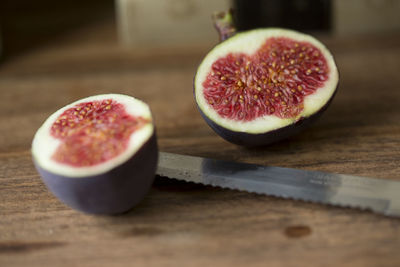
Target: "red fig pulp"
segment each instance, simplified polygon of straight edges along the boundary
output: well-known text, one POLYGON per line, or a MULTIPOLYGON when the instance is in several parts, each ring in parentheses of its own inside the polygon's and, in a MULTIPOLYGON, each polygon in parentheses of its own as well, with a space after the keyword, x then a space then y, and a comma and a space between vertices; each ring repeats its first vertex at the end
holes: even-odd
POLYGON ((201 113, 209 125, 224 138, 234 143, 251 146, 258 145, 264 145, 286 137, 298 130, 297 125, 305 125, 304 120, 315 117, 320 112, 324 110, 334 95, 338 81, 338 72, 332 56, 326 47, 313 37, 294 31, 283 29, 259 29, 236 34, 218 45, 208 53, 200 65, 195 76, 194 86, 196 102, 201 113))
POLYGON ((62 142, 54 153, 52 157, 56 162, 67 164, 78 167, 89 166, 102 163, 115 157, 122 153, 128 147, 128 143, 133 132, 144 126, 149 120, 144 118, 131 115, 127 113, 123 105, 112 99, 103 99, 80 103, 64 111, 56 120, 51 127, 51 135, 62 142))

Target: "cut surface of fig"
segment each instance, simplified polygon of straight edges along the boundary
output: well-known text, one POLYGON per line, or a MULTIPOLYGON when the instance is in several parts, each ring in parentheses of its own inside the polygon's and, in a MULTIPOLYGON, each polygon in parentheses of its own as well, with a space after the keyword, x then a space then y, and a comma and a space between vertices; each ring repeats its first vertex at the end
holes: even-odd
POLYGON ((130 137, 133 133, 150 122, 149 120, 142 117, 128 114, 123 105, 112 99, 105 99, 79 103, 64 111, 51 126, 51 135, 62 142, 51 157, 55 161, 77 167, 90 166, 103 163, 116 157, 127 149, 130 137))
POLYGON ((124 212, 140 201, 148 191, 154 179, 158 156, 158 150, 153 122, 150 110, 147 104, 139 100, 129 96, 117 94, 107 94, 94 96, 79 100, 58 110, 48 118, 36 133, 32 143, 32 154, 35 165, 47 187, 64 202, 72 207, 85 212, 109 214, 124 212))
POLYGON ((37 133, 34 140, 32 149, 34 157, 42 167, 54 172, 71 176, 89 175, 109 170, 114 166, 122 163, 136 152, 145 141, 150 138, 154 130, 150 111, 147 105, 136 99, 123 95, 113 94, 111 95, 102 95, 90 97, 73 103, 59 110, 49 117, 37 133))
MULTIPOLYGON (((338 83, 338 72, 332 55, 324 45, 314 38, 308 35, 285 29, 260 29, 237 34, 222 42, 209 52, 200 65, 195 76, 194 85, 196 102, 202 114, 211 127, 224 137, 224 128, 228 133, 228 139, 232 139, 236 132, 241 133, 259 135, 278 130, 297 123, 323 110, 330 101, 334 94, 338 83)), ((268 137, 264 142, 260 141, 260 145, 269 143, 268 137)), ((246 140, 242 139, 240 143, 246 144, 246 140)), ((274 141, 279 138, 275 136, 274 141)))

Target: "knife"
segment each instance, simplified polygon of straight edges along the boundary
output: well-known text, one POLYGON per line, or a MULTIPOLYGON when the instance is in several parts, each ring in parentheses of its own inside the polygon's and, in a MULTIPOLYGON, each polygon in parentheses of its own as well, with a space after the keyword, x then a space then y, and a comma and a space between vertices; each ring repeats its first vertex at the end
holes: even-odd
POLYGON ((307 201, 344 207, 356 208, 371 211, 389 216, 400 217, 400 182, 392 180, 373 178, 323 172, 242 163, 168 153, 160 151, 157 175, 196 183, 249 192, 290 199, 307 201))

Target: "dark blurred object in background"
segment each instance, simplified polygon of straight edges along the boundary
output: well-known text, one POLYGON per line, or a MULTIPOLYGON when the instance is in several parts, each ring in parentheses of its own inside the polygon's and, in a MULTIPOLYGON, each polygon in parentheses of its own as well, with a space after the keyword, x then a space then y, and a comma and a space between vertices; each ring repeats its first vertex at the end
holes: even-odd
POLYGON ((331 0, 250 0, 233 0, 234 5, 236 22, 239 30, 245 30, 263 27, 282 27, 294 29, 302 31, 307 31, 330 32, 332 27, 331 18, 332 11, 331 0))
POLYGON ((86 0, 82 1, 78 0, 59 1, 49 0, 0 0, 0 24, 2 44, 2 53, 1 57, 6 59, 12 57, 47 41, 55 38, 59 35, 78 28, 85 24, 114 15, 114 0, 86 0))

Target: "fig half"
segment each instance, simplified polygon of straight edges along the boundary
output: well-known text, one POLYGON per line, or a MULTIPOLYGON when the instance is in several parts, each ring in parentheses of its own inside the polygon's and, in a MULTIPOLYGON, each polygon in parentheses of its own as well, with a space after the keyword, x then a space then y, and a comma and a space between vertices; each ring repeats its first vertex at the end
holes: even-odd
POLYGON ((213 48, 205 57, 198 68, 194 80, 194 96, 200 112, 205 120, 215 132, 228 141, 237 144, 247 146, 257 146, 266 145, 280 140, 298 132, 308 125, 325 110, 335 94, 338 82, 338 71, 333 56, 323 44, 312 36, 291 30, 278 28, 259 29, 236 33, 225 16, 215 23, 220 32, 222 42, 213 48))
POLYGON ((130 209, 142 200, 151 186, 154 179, 158 157, 158 151, 155 130, 150 110, 147 104, 139 100, 129 96, 117 94, 106 94, 89 97, 79 100, 58 110, 48 118, 35 134, 32 144, 33 161, 44 182, 51 192, 63 202, 73 208, 87 213, 106 214, 116 214, 124 212, 130 209))

